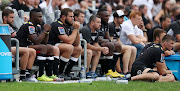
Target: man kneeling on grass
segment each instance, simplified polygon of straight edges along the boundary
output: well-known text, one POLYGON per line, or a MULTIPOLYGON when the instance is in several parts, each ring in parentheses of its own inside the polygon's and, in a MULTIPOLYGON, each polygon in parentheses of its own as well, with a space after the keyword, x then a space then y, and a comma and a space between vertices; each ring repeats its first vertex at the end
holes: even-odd
POLYGON ((164 66, 164 60, 165 54, 164 56, 164 51, 169 50, 171 50, 174 44, 175 40, 172 36, 168 35, 165 35, 160 45, 153 45, 141 53, 135 61, 132 66, 132 71, 131 69, 132 75, 131 80, 140 80, 151 81, 153 80, 161 82, 174 82, 175 80, 175 79, 171 71, 170 70, 166 70, 164 66), (154 64, 158 65, 156 66, 158 67, 154 67, 154 64))

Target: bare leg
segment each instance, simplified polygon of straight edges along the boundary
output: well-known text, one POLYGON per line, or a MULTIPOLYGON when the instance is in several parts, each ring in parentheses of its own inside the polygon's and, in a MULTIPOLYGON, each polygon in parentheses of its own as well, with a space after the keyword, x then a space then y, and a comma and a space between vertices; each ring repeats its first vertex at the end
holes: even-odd
POLYGON ((123 53, 123 60, 122 58, 123 62, 123 73, 127 73, 128 72, 128 68, 131 55, 131 47, 130 46, 122 45, 122 52, 120 53, 123 53))
MULTIPOLYGON (((21 70, 26 70, 27 65, 29 56, 29 52, 27 48, 23 47, 19 47, 19 53, 21 58, 20 63, 21 70)), ((11 50, 12 50, 12 54, 15 55, 16 55, 16 47, 12 47, 11 50)))
POLYGON ((160 75, 158 82, 175 82, 175 79, 173 75, 172 74, 168 74, 165 76, 160 75))
POLYGON ((58 47, 54 46, 53 45, 54 52, 54 56, 60 56, 60 51, 58 47))
POLYGON ((74 47, 72 45, 64 43, 60 43, 58 46, 58 47, 61 52, 60 53, 62 57, 69 59, 71 57, 74 47))
POLYGON ((29 57, 27 65, 27 69, 31 69, 34 63, 36 55, 36 50, 32 48, 28 48, 29 52, 29 57))
POLYGON ((134 63, 136 56, 137 51, 136 47, 132 46, 131 47, 131 53, 129 65, 128 67, 128 71, 131 72, 132 64, 134 63))
POLYGON ((150 70, 152 70, 150 68, 146 68, 143 72, 142 74, 131 77, 131 80, 159 80, 159 74, 155 72, 150 73, 146 73, 150 70))
MULTIPOLYGON (((87 50, 87 68, 86 72, 89 72, 89 69, 92 57, 92 50, 88 49, 87 50)), ((83 57, 84 55, 84 48, 81 54, 83 57)))
POLYGON ((93 51, 93 58, 91 64, 91 71, 96 71, 96 68, 99 62, 100 57, 101 53, 100 51, 93 51))
POLYGON ((82 47, 78 45, 79 46, 74 46, 74 51, 73 49, 72 57, 78 58, 80 55, 82 51, 82 47))
POLYGON ((116 70, 117 72, 122 73, 122 71, 120 65, 120 58, 118 58, 118 60, 116 64, 116 70))

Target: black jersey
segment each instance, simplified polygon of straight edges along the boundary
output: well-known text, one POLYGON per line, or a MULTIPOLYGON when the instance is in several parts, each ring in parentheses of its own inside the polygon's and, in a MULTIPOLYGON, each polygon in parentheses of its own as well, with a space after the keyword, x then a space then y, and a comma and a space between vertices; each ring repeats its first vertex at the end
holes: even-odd
POLYGON ((84 39, 88 42, 86 43, 94 44, 92 43, 97 43, 98 41, 98 32, 97 31, 93 32, 91 30, 89 25, 88 25, 84 26, 84 27, 80 29, 80 33, 82 33, 83 39, 84 39))
POLYGON ((40 25, 35 26, 34 24, 33 26, 33 23, 29 21, 30 22, 27 22, 22 25, 17 33, 17 36, 16 37, 19 41, 20 46, 22 47, 26 47, 33 44, 31 41, 32 40, 29 40, 28 36, 33 34, 37 34, 37 37, 42 31, 40 25))
POLYGON ((57 37, 60 35, 69 35, 67 36, 71 35, 73 29, 72 26, 66 26, 60 21, 60 17, 59 19, 55 21, 50 25, 52 26, 51 29, 49 36, 49 41, 47 42, 53 45, 55 45, 57 43, 62 43, 64 42, 57 37))
POLYGON ((114 22, 111 22, 108 24, 110 37, 113 37, 114 40, 117 40, 119 37, 120 39, 121 27, 120 25, 119 28, 117 28, 114 22))
POLYGON ((145 46, 141 52, 142 53, 143 52, 148 48, 153 45, 159 45, 160 47, 160 44, 156 44, 155 42, 151 42, 145 46))
POLYGON ((103 25, 102 23, 100 30, 98 31, 99 39, 104 39, 105 37, 105 33, 108 32, 109 32, 109 28, 108 25, 103 25))
POLYGON ((158 62, 163 62, 164 60, 164 56, 165 58, 163 47, 162 49, 161 45, 158 45, 154 44, 152 45, 142 52, 138 57, 133 64, 133 66, 144 66, 148 68, 153 68, 157 61, 158 62))

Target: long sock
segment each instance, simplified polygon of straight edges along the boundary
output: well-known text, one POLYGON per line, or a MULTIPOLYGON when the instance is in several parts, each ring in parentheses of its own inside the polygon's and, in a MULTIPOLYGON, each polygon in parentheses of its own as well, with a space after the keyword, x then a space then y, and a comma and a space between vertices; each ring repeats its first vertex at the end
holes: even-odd
POLYGON ((37 57, 39 68, 39 77, 41 77, 44 73, 44 69, 45 65, 46 55, 41 53, 39 53, 38 52, 37 57))
POLYGON ((74 66, 75 62, 76 61, 72 61, 71 58, 66 68, 65 73, 66 74, 70 73, 73 66, 74 66))
POLYGON ((64 71, 64 69, 69 60, 69 59, 66 58, 61 56, 60 59, 59 72, 59 74, 62 74, 64 71))
POLYGON ((45 64, 46 75, 48 76, 52 76, 53 66, 54 61, 54 57, 51 55, 47 55, 46 66, 45 64))
POLYGON ((54 58, 53 69, 53 73, 54 75, 58 75, 58 71, 59 59, 55 57, 54 58))
POLYGON ((105 71, 105 73, 108 73, 108 70, 110 70, 112 66, 111 67, 113 60, 114 59, 106 59, 106 64, 105 64, 107 68, 105 71))
POLYGON ((115 54, 114 54, 112 63, 111 64, 111 68, 113 72, 115 72, 116 64, 119 57, 119 55, 115 54))
POLYGON ((27 78, 31 77, 30 76, 31 69, 27 69, 25 72, 27 78))
POLYGON ((25 70, 21 70, 20 73, 20 80, 27 78, 26 77, 25 70))
POLYGON ((107 68, 105 64, 106 64, 106 60, 105 59, 101 59, 100 61, 101 67, 101 75, 104 75, 105 71, 106 69, 107 71, 107 68))

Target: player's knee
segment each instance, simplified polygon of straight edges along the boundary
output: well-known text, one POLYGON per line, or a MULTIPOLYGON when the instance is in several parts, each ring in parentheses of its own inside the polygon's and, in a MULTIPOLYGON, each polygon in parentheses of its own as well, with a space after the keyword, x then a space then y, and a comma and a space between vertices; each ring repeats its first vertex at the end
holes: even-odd
POLYGON ((122 48, 121 44, 117 43, 116 46, 118 52, 121 52, 122 48))
POLYGON ((36 50, 32 48, 29 48, 29 52, 31 54, 29 55, 36 56, 36 50))
POLYGON ((47 46, 45 45, 40 45, 40 49, 39 47, 40 51, 41 52, 47 52, 47 46))
POLYGON ((66 51, 72 53, 73 52, 74 46, 72 45, 66 45, 65 48, 66 51))
POLYGON ((153 77, 152 79, 157 80, 159 80, 159 74, 155 72, 152 73, 153 77))
POLYGON ((88 49, 87 52, 87 56, 92 56, 93 53, 92 50, 88 49))
POLYGON ((131 51, 133 52, 137 52, 137 51, 136 47, 132 46, 131 47, 131 51))
POLYGON ((168 79, 169 82, 174 82, 175 80, 174 76, 170 74, 168 74, 169 78, 168 77, 169 81, 168 79))

